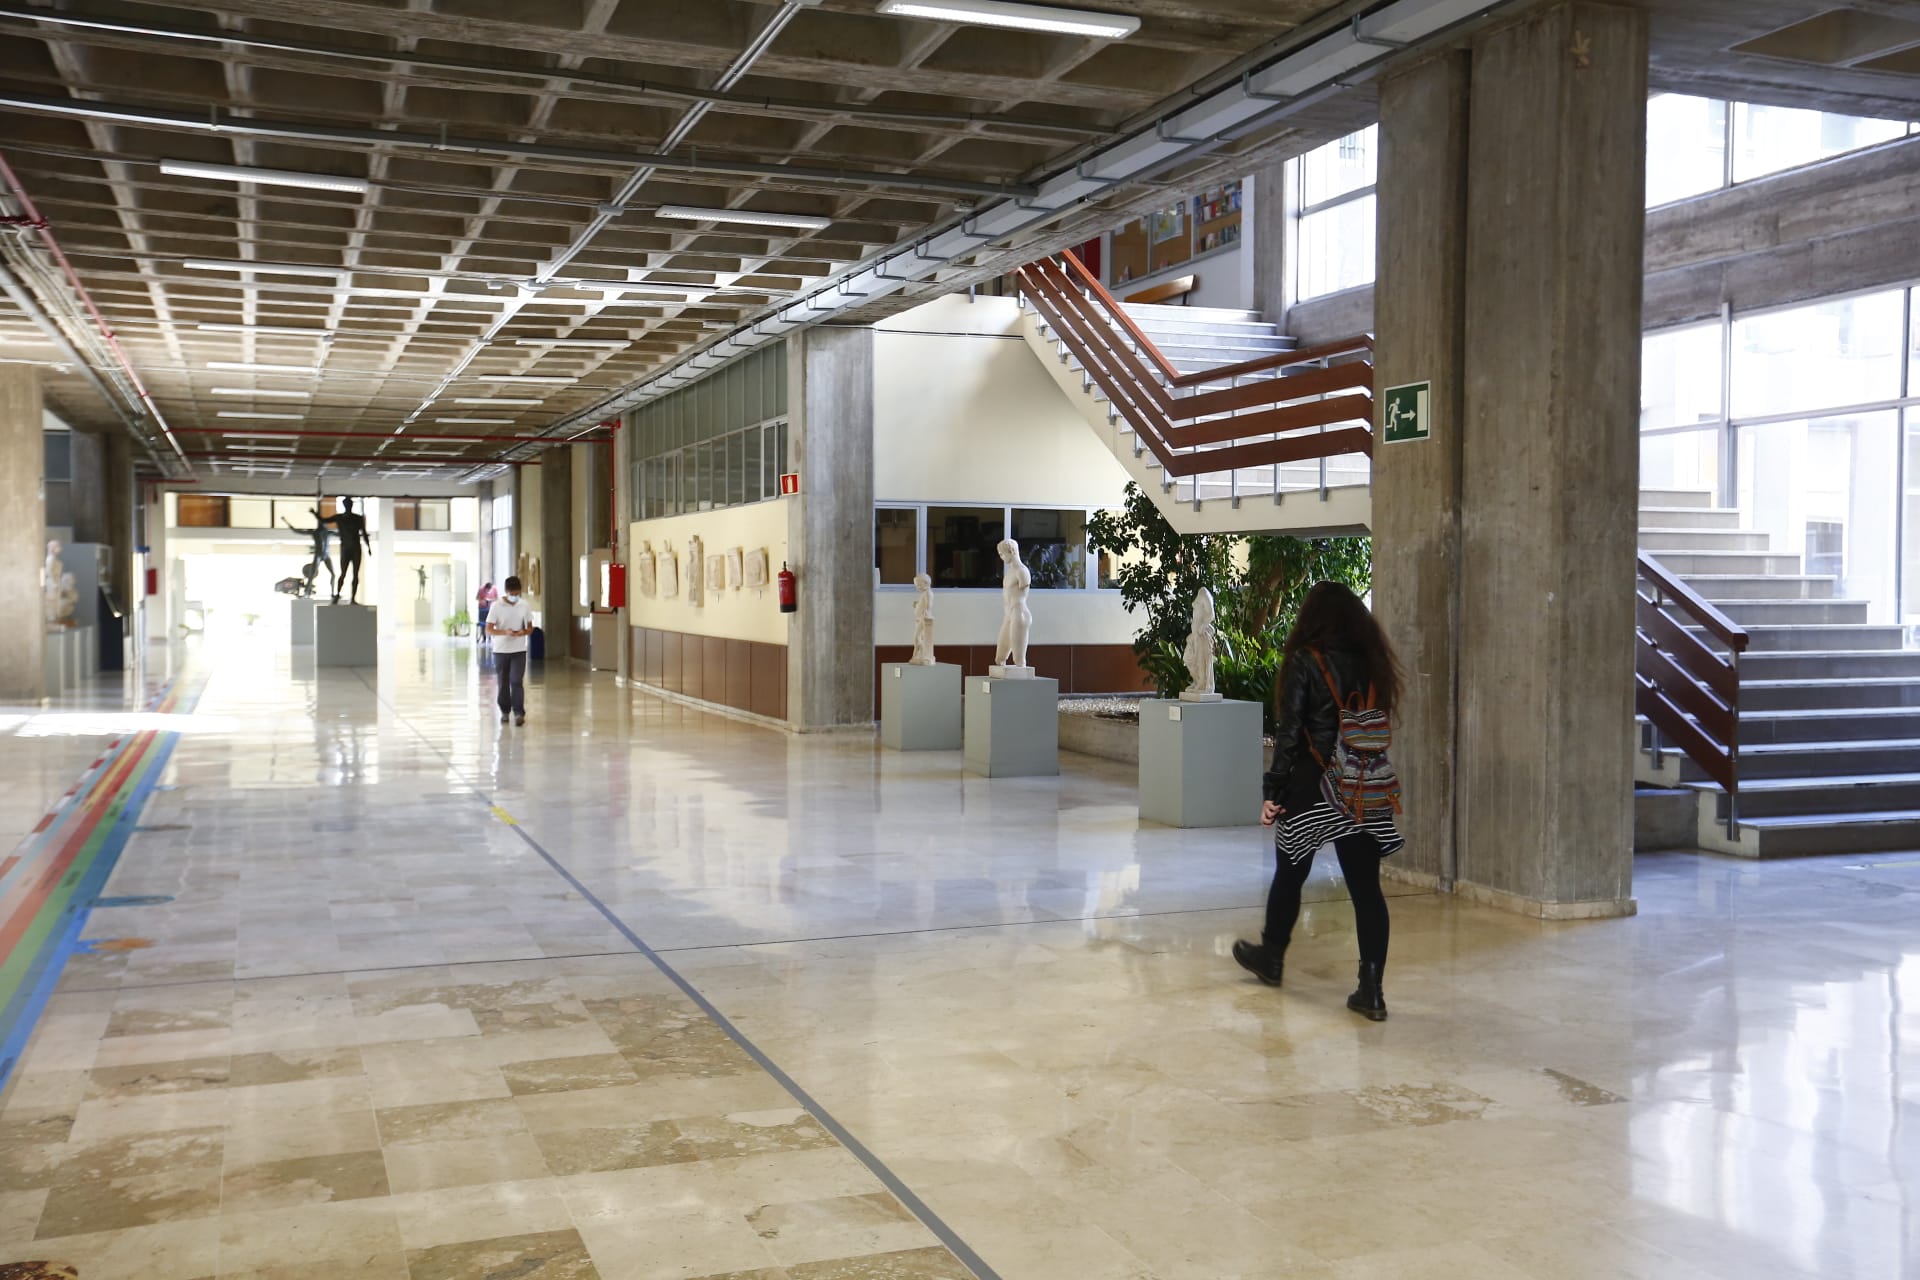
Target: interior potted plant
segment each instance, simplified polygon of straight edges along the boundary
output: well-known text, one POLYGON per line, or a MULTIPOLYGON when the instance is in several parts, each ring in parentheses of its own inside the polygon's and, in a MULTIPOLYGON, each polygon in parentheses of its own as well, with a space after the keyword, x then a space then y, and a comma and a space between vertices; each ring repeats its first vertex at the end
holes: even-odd
POLYGON ((469 634, 472 623, 472 618, 466 610, 462 608, 444 620, 443 627, 446 634, 450 637, 465 637, 469 634))

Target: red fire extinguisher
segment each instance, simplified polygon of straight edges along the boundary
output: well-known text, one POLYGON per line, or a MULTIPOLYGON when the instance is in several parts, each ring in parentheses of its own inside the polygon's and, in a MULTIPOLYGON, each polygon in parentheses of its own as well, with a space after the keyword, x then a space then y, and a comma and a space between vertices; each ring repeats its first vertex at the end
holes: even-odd
POLYGON ((776 578, 780 613, 793 613, 797 611, 797 579, 784 561, 782 567, 776 578))

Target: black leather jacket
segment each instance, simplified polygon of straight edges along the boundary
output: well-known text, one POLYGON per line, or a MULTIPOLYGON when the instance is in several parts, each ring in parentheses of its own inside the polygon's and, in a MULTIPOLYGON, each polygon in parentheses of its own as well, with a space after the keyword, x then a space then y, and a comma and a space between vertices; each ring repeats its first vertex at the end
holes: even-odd
MULTIPOLYGON (((1283 670, 1278 702, 1274 753, 1271 766, 1263 779, 1263 799, 1291 810, 1310 806, 1317 791, 1323 761, 1331 759, 1338 734, 1338 707, 1313 653, 1303 652, 1283 670)), ((1331 649, 1321 655, 1345 699, 1355 690, 1364 691, 1367 675, 1363 656, 1349 650, 1331 649)))

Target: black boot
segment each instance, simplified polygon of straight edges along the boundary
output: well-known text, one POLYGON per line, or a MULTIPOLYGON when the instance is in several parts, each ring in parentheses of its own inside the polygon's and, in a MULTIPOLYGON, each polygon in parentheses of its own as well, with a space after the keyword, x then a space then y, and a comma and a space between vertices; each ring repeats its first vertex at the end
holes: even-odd
POLYGON ((1276 987, 1281 986, 1283 971, 1283 953, 1266 944, 1257 944, 1238 939, 1232 946, 1232 956, 1240 966, 1252 973, 1264 984, 1276 987))
POLYGON ((1373 1021, 1384 1021, 1388 1016, 1382 988, 1384 963, 1361 961, 1358 971, 1358 985, 1347 1001, 1348 1008, 1373 1021))

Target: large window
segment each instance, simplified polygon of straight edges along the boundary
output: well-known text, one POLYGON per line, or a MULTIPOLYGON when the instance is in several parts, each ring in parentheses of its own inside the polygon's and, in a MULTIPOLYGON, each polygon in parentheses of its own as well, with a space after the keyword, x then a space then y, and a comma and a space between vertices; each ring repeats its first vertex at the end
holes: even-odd
POLYGON ((1375 279, 1376 184, 1378 160, 1378 126, 1372 126, 1310 152, 1289 164, 1295 212, 1294 297, 1305 300, 1369 284, 1375 279))
POLYGON ((695 383, 642 405, 631 413, 628 424, 632 442, 632 514, 635 519, 648 519, 752 503, 778 496, 778 478, 785 468, 787 452, 787 373, 785 343, 774 343, 737 359, 695 383))
POLYGON ((1741 526, 1765 534, 1770 555, 1798 558, 1804 575, 1832 579, 1831 596, 1867 602, 1870 622, 1920 623, 1920 336, 1915 315, 1920 289, 1896 289, 1730 316, 1721 322, 1675 328, 1646 335, 1643 360, 1641 486, 1706 494, 1715 505, 1739 509, 1741 526))
POLYGON ((1648 100, 1647 204, 1652 207, 1810 164, 1919 132, 1920 128, 1908 122, 1661 93, 1648 100))
POLYGON ((1097 564, 1090 560, 1087 539, 1088 510, 1077 508, 1012 507, 995 505, 927 505, 889 504, 875 508, 876 581, 882 586, 910 586, 916 572, 926 572, 937 589, 1000 589, 1004 570, 997 545, 1011 535, 1018 543, 1037 590, 1078 590, 1113 587, 1111 562, 1103 555, 1097 564))

